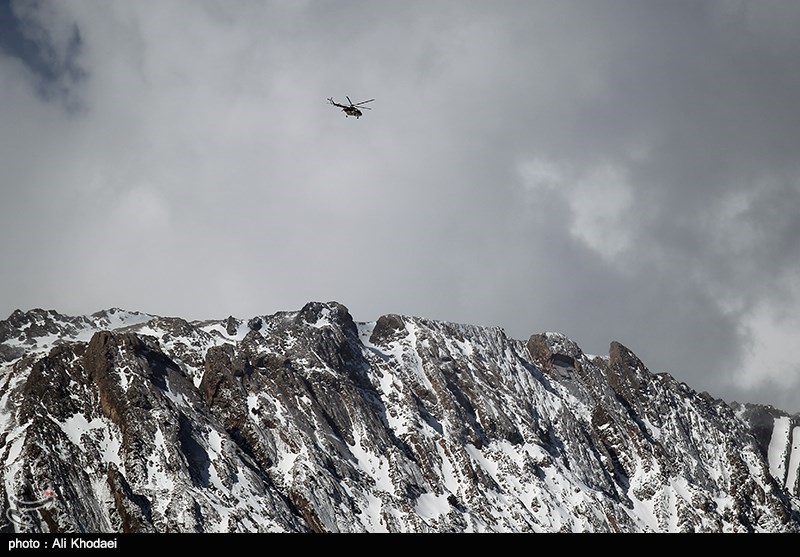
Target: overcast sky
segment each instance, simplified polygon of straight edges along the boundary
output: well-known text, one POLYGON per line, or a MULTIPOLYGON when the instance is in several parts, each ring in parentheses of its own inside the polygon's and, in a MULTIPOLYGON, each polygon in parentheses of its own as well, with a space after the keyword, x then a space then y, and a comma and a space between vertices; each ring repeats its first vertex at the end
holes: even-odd
POLYGON ((631 348, 653 372, 667 371, 693 388, 729 400, 766 403, 800 412, 800 81, 800 1, 700 1, 603 0, 499 1, 181 1, 75 0, 64 2, 0 0, 0 317, 38 307, 76 316, 114 307, 194 319, 244 317, 298 309, 310 300, 342 302, 357 321, 371 321, 388 312, 505 328, 513 339, 551 330, 569 335, 586 353, 605 355, 613 339, 631 348), (326 103, 327 96, 342 102, 347 94, 354 101, 376 98, 358 121, 326 103))

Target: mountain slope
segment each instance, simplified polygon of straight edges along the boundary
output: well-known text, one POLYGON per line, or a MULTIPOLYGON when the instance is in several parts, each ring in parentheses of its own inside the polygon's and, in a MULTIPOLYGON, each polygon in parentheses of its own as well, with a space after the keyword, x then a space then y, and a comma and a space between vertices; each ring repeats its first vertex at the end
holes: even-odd
POLYGON ((500 330, 388 314, 371 323, 356 323, 342 304, 312 302, 298 311, 237 320, 193 322, 114 309, 83 317, 67 317, 51 311, 16 312, 0 324, 0 458, 4 472, 0 489, 4 531, 218 531, 442 532, 447 531, 800 531, 800 419, 769 407, 730 405, 694 391, 665 374, 653 375, 624 345, 612 343, 607 357, 586 356, 572 340, 554 333, 534 335, 526 342, 510 339, 500 330))

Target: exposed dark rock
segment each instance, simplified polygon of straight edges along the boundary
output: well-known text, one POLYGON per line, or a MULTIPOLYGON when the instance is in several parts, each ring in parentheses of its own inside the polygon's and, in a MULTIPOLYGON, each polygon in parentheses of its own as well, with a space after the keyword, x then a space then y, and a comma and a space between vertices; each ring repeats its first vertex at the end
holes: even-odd
POLYGON ((121 532, 130 533, 143 533, 157 531, 152 522, 152 506, 150 501, 144 496, 134 493, 123 475, 119 472, 115 466, 111 465, 108 469, 107 474, 108 485, 114 500, 115 510, 120 522, 119 528, 121 532))
POLYGON ((2 344, 0 344, 0 362, 10 362, 20 358, 25 355, 25 349, 21 347, 2 344))
POLYGON ((402 317, 398 315, 391 314, 379 317, 376 323, 369 340, 374 344, 380 344, 387 343, 404 335, 405 327, 405 323, 402 317))

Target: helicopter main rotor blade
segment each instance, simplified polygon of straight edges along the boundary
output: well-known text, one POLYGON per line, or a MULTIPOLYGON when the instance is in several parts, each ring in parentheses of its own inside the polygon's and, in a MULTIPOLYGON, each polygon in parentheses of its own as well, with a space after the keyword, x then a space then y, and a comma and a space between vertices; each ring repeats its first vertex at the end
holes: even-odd
POLYGON ((349 104, 352 106, 353 106, 353 104, 349 97, 350 96, 346 96, 347 99, 349 104))
POLYGON ((371 100, 362 101, 358 103, 355 103, 354 107, 355 106, 359 106, 373 101, 376 99, 369 99, 371 100))

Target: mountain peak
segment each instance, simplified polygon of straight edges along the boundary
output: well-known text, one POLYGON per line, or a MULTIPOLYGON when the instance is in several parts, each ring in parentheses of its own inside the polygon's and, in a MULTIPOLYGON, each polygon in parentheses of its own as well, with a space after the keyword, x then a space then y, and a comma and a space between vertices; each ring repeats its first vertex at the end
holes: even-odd
POLYGON ((800 531, 800 419, 775 409, 750 405, 730 405, 696 393, 666 374, 653 375, 631 349, 612 341, 607 357, 588 356, 566 335, 551 332, 534 334, 525 342, 508 338, 501 329, 449 323, 389 313, 372 322, 357 322, 339 302, 310 302, 297 311, 218 320, 190 321, 111 308, 88 316, 70 317, 44 310, 16 311, 0 325, 0 450, 4 531, 280 531, 284 532, 607 531, 800 531), (58 495, 32 511, 23 504, 44 486, 58 495))

